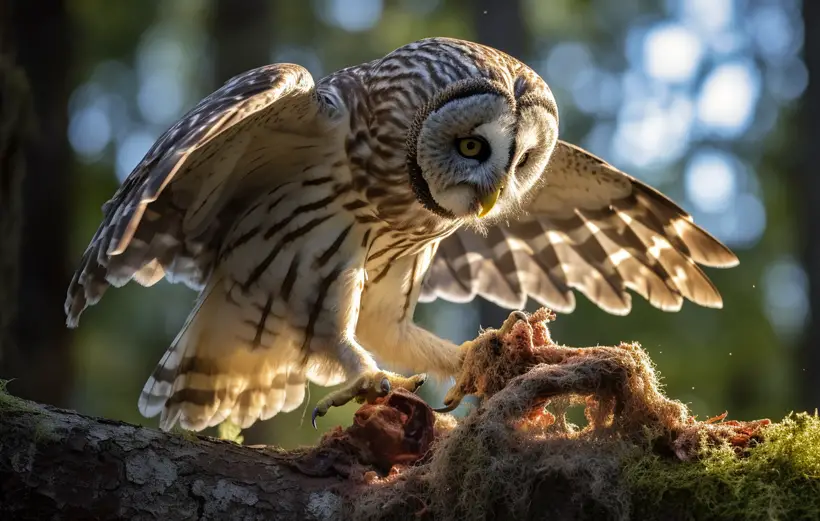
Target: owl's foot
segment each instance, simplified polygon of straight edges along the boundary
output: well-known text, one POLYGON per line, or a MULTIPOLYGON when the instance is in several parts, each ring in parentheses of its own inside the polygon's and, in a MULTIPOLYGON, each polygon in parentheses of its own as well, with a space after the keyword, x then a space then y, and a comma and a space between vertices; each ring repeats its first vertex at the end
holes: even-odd
POLYGON ((385 396, 396 388, 402 388, 414 393, 427 379, 427 374, 419 374, 408 377, 385 371, 374 371, 366 372, 341 389, 328 394, 325 398, 319 401, 312 414, 312 425, 316 429, 316 418, 325 415, 331 407, 343 406, 352 400, 362 403, 366 401, 371 403, 377 398, 385 396))
MULTIPOLYGON (((438 413, 449 413, 456 409, 460 404, 465 395, 462 384, 462 379, 465 375, 461 374, 457 375, 456 382, 448 391, 443 399, 444 407, 432 409, 438 413)), ((498 330, 494 331, 495 338, 501 338, 507 335, 512 329, 515 324, 520 321, 528 321, 528 315, 522 311, 513 311, 498 330)), ((482 342, 481 337, 464 342, 459 348, 462 354, 462 364, 468 351, 472 350, 482 342)))

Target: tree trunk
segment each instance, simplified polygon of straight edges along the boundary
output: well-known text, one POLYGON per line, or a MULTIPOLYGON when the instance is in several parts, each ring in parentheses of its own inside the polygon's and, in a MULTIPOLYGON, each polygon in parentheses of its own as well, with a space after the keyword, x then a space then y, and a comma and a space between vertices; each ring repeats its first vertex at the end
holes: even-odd
POLYGON ((267 0, 244 0, 240 2, 228 0, 217 0, 212 18, 212 34, 215 41, 214 76, 217 87, 235 75, 269 63, 273 39, 272 30, 274 26, 271 17, 271 3, 267 0))
POLYGON ((479 0, 471 4, 473 12, 478 42, 498 49, 520 60, 526 61, 528 57, 528 43, 527 28, 523 20, 521 0, 479 0))
MULTIPOLYGON (((817 227, 820 222, 820 178, 817 171, 820 160, 820 148, 816 145, 820 135, 820 61, 820 34, 808 29, 805 33, 804 58, 811 79, 803 96, 800 118, 800 143, 796 150, 802 150, 802 158, 792 170, 794 201, 798 217, 796 222, 800 229, 802 261, 808 277, 808 291, 810 311, 808 323, 797 358, 796 375, 799 382, 799 405, 807 410, 820 409, 820 381, 817 376, 820 369, 820 242, 817 238, 817 227)), ((803 4, 804 25, 808 28, 820 23, 820 3, 806 0, 803 4)))
POLYGON ((70 336, 65 324, 63 305, 69 280, 68 243, 70 226, 69 201, 71 196, 72 158, 67 138, 70 56, 71 42, 68 17, 64 1, 36 2, 17 0, 12 2, 1 20, 9 24, 14 57, 28 78, 36 117, 36 133, 26 150, 26 176, 22 186, 22 225, 14 334, 18 350, 3 361, 0 377, 15 378, 11 385, 15 394, 41 402, 62 405, 68 403, 72 372, 70 336))
POLYGON ((32 119, 30 90, 23 72, 14 64, 10 55, 3 52, 5 47, 0 49, 0 366, 17 355, 13 330, 17 315, 17 295, 20 272, 20 245, 22 222, 22 187, 25 171, 25 151, 32 132, 32 119))

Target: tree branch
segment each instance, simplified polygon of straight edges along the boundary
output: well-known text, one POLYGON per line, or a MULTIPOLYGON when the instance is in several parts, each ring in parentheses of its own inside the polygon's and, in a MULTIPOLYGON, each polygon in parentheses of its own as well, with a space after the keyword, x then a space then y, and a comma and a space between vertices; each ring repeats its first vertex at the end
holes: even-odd
POLYGON ((649 357, 636 343, 610 347, 570 348, 553 344, 545 325, 555 317, 543 309, 524 320, 509 320, 500 330, 488 330, 471 345, 453 393, 478 395, 484 402, 460 422, 450 415, 434 413, 417 395, 401 390, 356 411, 352 427, 330 431, 317 446, 289 452, 270 448, 248 447, 188 434, 168 434, 115 421, 96 419, 0 394, 0 519, 185 520, 189 519, 276 520, 500 519, 557 520, 628 519, 655 520, 710 519, 817 519, 820 515, 820 459, 820 418, 794 414, 780 423, 724 421, 725 415, 702 422, 689 417, 685 406, 662 395, 649 357), (584 407, 588 426, 573 426, 564 412, 573 403, 584 407))
POLYGON ((31 520, 54 519, 207 519, 332 519, 339 511, 342 502, 332 489, 344 482, 339 476, 306 476, 292 466, 295 454, 260 448, 244 447, 218 440, 190 435, 168 434, 120 422, 87 417, 73 412, 16 400, 14 406, 4 405, 0 425, 0 491, 0 510, 11 519, 31 520))

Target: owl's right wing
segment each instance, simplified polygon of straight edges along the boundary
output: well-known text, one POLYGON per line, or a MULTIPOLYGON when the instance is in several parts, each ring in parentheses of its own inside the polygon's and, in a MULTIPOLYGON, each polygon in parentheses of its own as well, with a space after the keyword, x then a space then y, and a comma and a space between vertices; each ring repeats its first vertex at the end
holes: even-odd
POLYGON ((305 68, 293 64, 273 64, 248 71, 235 77, 204 99, 161 136, 103 208, 103 220, 84 253, 81 263, 70 284, 65 305, 68 326, 75 327, 83 310, 99 300, 109 285, 120 286, 132 279, 147 287, 165 277, 201 289, 215 253, 214 239, 230 221, 231 208, 242 205, 243 197, 283 181, 281 172, 293 172, 287 165, 300 157, 299 152, 319 145, 333 111, 329 103, 317 93, 313 79, 305 68))
POLYGON ((505 308, 522 309, 530 296, 540 304, 561 312, 571 312, 575 306, 574 290, 579 291, 608 313, 623 315, 631 310, 630 288, 661 310, 678 311, 684 298, 706 307, 722 307, 721 295, 699 266, 730 267, 738 263, 737 257, 723 244, 694 223, 692 217, 663 194, 580 148, 560 140, 541 179, 542 183, 525 206, 526 214, 519 219, 490 227, 485 237, 463 228, 442 241, 424 280, 419 301, 426 302, 439 298, 464 303, 479 295, 505 308))

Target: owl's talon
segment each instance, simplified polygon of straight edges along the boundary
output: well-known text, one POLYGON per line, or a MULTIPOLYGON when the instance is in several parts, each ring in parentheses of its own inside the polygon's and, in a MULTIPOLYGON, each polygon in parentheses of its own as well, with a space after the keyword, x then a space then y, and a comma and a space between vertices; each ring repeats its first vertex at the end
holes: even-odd
POLYGON ((501 327, 498 331, 498 336, 503 336, 507 334, 517 322, 522 321, 527 321, 529 317, 525 312, 518 310, 510 313, 508 317, 504 322, 501 327))
POLYGON ((312 413, 312 416, 311 421, 312 425, 315 430, 318 430, 316 422, 316 418, 320 415, 319 412, 319 406, 315 407, 312 413))
POLYGON ((372 373, 366 373, 350 382, 340 390, 330 393, 316 405, 312 414, 312 424, 316 429, 316 418, 325 415, 331 407, 336 407, 344 405, 354 400, 360 403, 367 401, 372 403, 375 399, 385 396, 396 388, 403 388, 413 393, 426 382, 427 375, 423 373, 407 377, 385 371, 379 371, 372 373))

